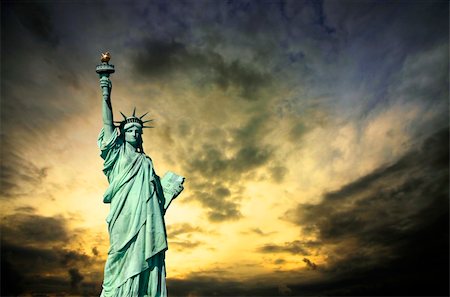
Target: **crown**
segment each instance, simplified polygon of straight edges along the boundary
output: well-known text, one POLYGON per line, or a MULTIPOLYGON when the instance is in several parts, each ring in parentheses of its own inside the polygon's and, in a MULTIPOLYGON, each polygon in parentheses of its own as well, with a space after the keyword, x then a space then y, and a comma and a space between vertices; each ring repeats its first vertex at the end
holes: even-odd
POLYGON ((124 119, 123 121, 114 121, 115 123, 119 123, 119 128, 122 129, 124 128, 126 124, 131 123, 135 123, 139 124, 142 128, 155 128, 152 126, 145 126, 144 124, 148 122, 152 122, 154 120, 152 119, 143 121, 142 118, 148 114, 148 112, 139 117, 136 117, 136 108, 134 108, 132 116, 128 117, 121 112, 120 112, 124 119))

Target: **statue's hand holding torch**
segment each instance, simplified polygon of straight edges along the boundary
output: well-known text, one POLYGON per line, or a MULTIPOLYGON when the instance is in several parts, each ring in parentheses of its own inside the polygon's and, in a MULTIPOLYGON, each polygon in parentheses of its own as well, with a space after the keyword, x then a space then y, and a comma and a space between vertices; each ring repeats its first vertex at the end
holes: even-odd
POLYGON ((109 78, 110 74, 114 73, 115 72, 114 65, 109 64, 109 59, 110 61, 111 56, 109 52, 105 52, 107 53, 102 53, 101 58, 101 60, 102 64, 98 65, 97 64, 96 71, 99 75, 100 79, 100 86, 102 90, 103 100, 107 100, 110 98, 112 86, 111 80, 109 78))
POLYGON ((105 100, 109 99, 109 98, 111 94, 112 85, 111 81, 108 76, 101 76, 100 79, 100 86, 102 90, 103 99, 105 100))

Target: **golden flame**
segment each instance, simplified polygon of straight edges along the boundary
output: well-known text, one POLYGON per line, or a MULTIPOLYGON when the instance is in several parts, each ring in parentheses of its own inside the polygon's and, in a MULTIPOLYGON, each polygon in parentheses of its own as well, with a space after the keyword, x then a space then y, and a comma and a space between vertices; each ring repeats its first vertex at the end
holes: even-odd
POLYGON ((101 62, 105 62, 108 63, 110 61, 111 57, 110 53, 108 52, 104 53, 102 53, 101 56, 101 62))

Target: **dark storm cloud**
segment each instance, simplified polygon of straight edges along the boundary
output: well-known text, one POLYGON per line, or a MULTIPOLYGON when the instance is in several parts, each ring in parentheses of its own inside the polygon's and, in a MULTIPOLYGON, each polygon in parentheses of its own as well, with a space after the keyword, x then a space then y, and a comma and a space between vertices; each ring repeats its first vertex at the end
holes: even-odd
MULTIPOLYGON (((90 91, 82 82, 81 75, 92 66, 86 66, 90 61, 84 58, 83 50, 91 47, 84 47, 87 41, 79 42, 80 36, 72 33, 76 26, 68 25, 72 17, 77 18, 71 25, 84 18, 83 11, 87 6, 78 6, 73 3, 54 3, 35 1, 2 1, 1 36, 2 40, 1 51, 2 66, 1 71, 1 94, 2 100, 1 117, 2 131, 9 131, 2 135, 2 160, 8 160, 7 153, 13 151, 18 152, 38 139, 42 140, 48 136, 48 131, 55 127, 55 123, 62 123, 73 114, 82 114, 88 103, 81 101, 90 91), (83 44, 80 48, 70 43, 83 44), (63 14, 68 11, 72 11, 68 16, 63 14)), ((87 34, 83 34, 81 38, 86 38, 87 34)), ((104 10, 97 10, 100 14, 104 10)), ((59 141, 64 141, 62 136, 59 141)))
POLYGON ((12 283, 2 284, 2 292, 7 291, 17 291, 21 293, 29 291, 37 293, 49 293, 57 291, 45 291, 50 287, 57 286, 60 292, 68 291, 71 287, 71 278, 67 273, 68 270, 77 269, 76 267, 88 267, 97 261, 85 255, 55 247, 50 249, 43 247, 24 246, 7 242, 2 240, 2 248, 1 252, 2 270, 5 269, 4 274, 14 278, 14 281, 22 281, 19 283, 12 283), (44 276, 49 274, 52 275, 56 274, 67 275, 67 277, 60 277, 57 284, 55 284, 56 277, 52 276, 44 276), (74 261, 65 263, 68 253, 74 261))
POLYGON ((203 206, 207 208, 208 210, 207 214, 210 221, 215 222, 219 222, 229 220, 235 220, 241 218, 241 214, 239 210, 239 204, 231 198, 224 196, 206 192, 196 191, 193 196, 196 200, 200 202, 203 206))
POLYGON ((215 52, 197 49, 190 49, 183 43, 174 41, 152 40, 147 40, 143 49, 137 53, 132 62, 136 72, 140 76, 157 79, 160 78, 165 78, 169 75, 177 73, 189 74, 195 72, 203 75, 202 81, 215 84, 225 91, 231 87, 236 88, 242 98, 249 100, 257 100, 260 93, 260 89, 267 87, 271 80, 271 76, 267 73, 263 73, 237 60, 227 63, 221 55, 215 52))
POLYGON ((2 218, 2 228, 3 238, 8 241, 22 244, 37 243, 54 243, 68 240, 68 233, 66 225, 67 224, 66 220, 61 217, 47 217, 31 214, 14 214, 2 218))
POLYGON ((445 179, 448 172, 448 130, 443 130, 427 139, 419 150, 413 150, 391 165, 377 169, 372 173, 357 180, 343 187, 337 191, 328 193, 324 197, 324 202, 317 205, 300 205, 298 211, 298 224, 314 221, 324 239, 338 239, 346 233, 347 228, 354 228, 362 233, 372 233, 370 228, 379 228, 374 222, 376 217, 383 216, 385 220, 396 220, 404 217, 404 224, 411 223, 408 217, 423 209, 426 205, 438 202, 447 189, 445 179), (316 220, 318 212, 325 214, 330 211, 328 215, 316 220), (404 203, 408 203, 409 207, 400 211, 404 207, 404 203), (402 216, 397 217, 401 212, 402 216))
POLYGON ((70 269, 69 268, 68 274, 69 272, 71 287, 74 289, 78 288, 79 284, 81 283, 84 278, 80 273, 78 269, 74 268, 70 269))
MULTIPOLYGON (((305 284, 293 286, 286 280, 294 276, 300 279, 306 280, 306 274, 299 274, 295 271, 286 271, 276 270, 277 276, 269 275, 256 275, 245 280, 232 280, 228 278, 226 271, 211 271, 204 273, 191 273, 184 279, 168 278, 167 284, 170 295, 177 296, 271 296, 290 295, 297 296, 317 296, 324 292, 323 288, 317 285, 311 285, 306 281, 305 284)), ((308 273, 320 273, 318 270, 308 273)), ((283 261, 278 262, 283 263, 283 261)))
POLYGON ((85 265, 89 264, 90 258, 90 257, 83 253, 80 253, 75 251, 65 250, 64 250, 60 252, 60 254, 61 264, 65 266, 66 267, 68 267, 81 264, 85 265))
POLYGON ((138 53, 133 64, 138 74, 153 77, 163 76, 173 71, 173 68, 181 67, 180 63, 190 64, 191 63, 195 64, 195 59, 189 55, 184 45, 175 41, 167 42, 152 40, 148 40, 146 43, 142 53, 138 53))
POLYGON ((231 160, 230 166, 232 170, 237 172, 237 173, 241 172, 245 172, 249 170, 257 168, 267 163, 267 162, 271 156, 271 150, 267 147, 263 147, 263 148, 255 146, 249 146, 240 148, 238 152, 236 153, 235 158, 231 160))
POLYGON ((24 291, 23 282, 24 279, 22 275, 19 270, 14 268, 10 262, 5 259, 2 254, 1 263, 1 293, 6 296, 12 295, 16 296, 24 291))
POLYGON ((271 244, 267 244, 257 249, 259 250, 256 251, 263 253, 284 253, 297 254, 306 255, 304 256, 310 255, 310 252, 307 250, 314 246, 316 248, 319 244, 319 243, 312 241, 304 241, 297 240, 290 242, 286 242, 282 245, 271 244))
MULTIPOLYGON (((142 70, 136 63, 135 72, 153 80, 179 74, 200 79, 194 83, 217 86, 226 92, 234 88, 241 97, 259 105, 266 84, 273 85, 283 80, 292 92, 290 109, 300 116, 311 113, 312 117, 293 123, 287 137, 297 144, 311 128, 308 121, 318 122, 322 117, 312 113, 325 106, 330 113, 363 117, 380 107, 397 102, 404 96, 408 102, 423 102, 422 112, 437 101, 448 101, 448 59, 436 59, 437 63, 424 63, 409 71, 397 72, 410 60, 424 59, 436 44, 446 44, 445 57, 448 53, 448 1, 389 2, 333 1, 280 1, 274 2, 242 1, 147 2, 135 2, 128 5, 82 3, 75 7, 66 1, 58 19, 69 19, 67 23, 57 21, 46 4, 32 4, 33 12, 19 4, 2 3, 2 127, 25 146, 47 135, 43 131, 70 116, 92 107, 92 102, 82 103, 74 90, 83 85, 80 72, 92 66, 79 57, 97 50, 98 44, 107 44, 131 46, 136 54, 132 59, 143 58, 142 70), (152 32, 145 47, 136 46, 134 39, 141 32, 152 32), (162 61, 151 59, 150 52, 162 61), (19 9, 8 11, 8 5, 19 9), (58 36, 56 29, 65 34, 58 36)), ((199 295, 206 296, 278 295, 283 292, 295 295, 427 295, 431 294, 448 295, 448 270, 439 268, 448 263, 448 240, 448 200, 434 197, 448 195, 448 162, 443 151, 437 153, 435 144, 390 166, 386 166, 338 191, 326 194, 322 203, 315 205, 302 205, 290 216, 303 229, 318 234, 323 246, 330 254, 326 280, 308 285, 275 286, 269 281, 253 287, 247 282, 228 281, 221 278, 197 278, 192 275, 186 280, 168 280, 169 290, 175 296, 199 295), (444 168, 435 156, 442 156, 444 168)), ((272 148, 261 143, 261 131, 241 133, 247 137, 239 137, 227 130, 235 141, 228 146, 232 156, 224 154, 218 142, 206 141, 202 149, 191 154, 183 166, 197 180, 192 197, 206 207, 213 221, 240 218, 239 204, 241 192, 233 186, 252 178, 253 171, 273 162, 272 148)), ((69 265, 88 265, 81 254, 73 254, 58 247, 54 250, 42 248, 38 240, 26 248, 10 243, 2 244, 2 290, 5 283, 12 285, 11 295, 22 293, 24 288, 39 288, 34 292, 70 294, 69 265), (45 272, 59 269, 64 277, 44 277, 45 272), (27 269, 36 274, 31 277, 25 273, 27 269)), ((2 151, 2 165, 6 164, 1 186, 10 197, 39 185, 48 169, 20 162, 27 170, 15 169, 2 151), (26 181, 20 189, 17 178, 23 176, 26 181)), ((3 229, 13 238, 10 232, 24 229, 18 221, 3 229)), ((448 106, 443 107, 439 116, 448 122, 448 106)), ((183 125, 179 132, 196 133, 195 129, 183 125)), ((282 179, 283 175, 275 169, 273 179, 282 179)), ((418 123, 413 122, 405 128, 414 130, 418 123)), ((287 248, 282 244, 272 244, 277 249, 287 248)), ((81 295, 100 295, 95 290, 81 295)), ((15 147, 8 145, 8 152, 21 147, 15 147)), ((36 222, 51 220, 40 218, 36 222)), ((417 132, 426 134, 423 128, 417 132)))
POLYGON ((271 287, 269 284, 260 284, 259 287, 248 284, 250 283, 229 280, 225 278, 218 277, 198 276, 192 275, 186 279, 168 279, 167 282, 168 290, 172 296, 187 296, 191 295, 196 296, 278 296, 278 287, 276 286, 271 287))
POLYGON ((18 196, 30 194, 36 187, 40 186, 44 179, 46 178, 49 167, 39 167, 33 164, 32 160, 27 160, 12 151, 7 153, 2 149, 2 161, 0 165, 0 184, 3 192, 2 196, 5 198, 14 198, 18 196))
POLYGON ((217 179, 222 178, 230 180, 239 180, 243 174, 267 164, 272 157, 272 147, 262 142, 269 124, 266 115, 264 113, 251 117, 242 127, 225 132, 231 136, 232 141, 225 146, 235 152, 233 155, 227 156, 222 148, 219 144, 207 143, 188 160, 187 169, 201 174, 206 177, 217 179))
POLYGON ((398 104, 417 104, 425 112, 435 107, 438 116, 428 120, 425 124, 421 121, 410 123, 413 128, 421 131, 427 126, 438 121, 447 123, 447 113, 440 112, 445 108, 442 103, 448 100, 448 25, 448 3, 444 1, 435 1, 407 3, 403 2, 351 1, 340 2, 334 1, 288 1, 280 3, 283 22, 277 22, 273 30, 280 33, 276 39, 281 48, 271 55, 273 59, 277 56, 277 67, 284 67, 280 75, 291 89, 297 90, 279 104, 291 103, 288 112, 299 115, 303 120, 293 124, 288 136, 293 143, 300 143, 303 135, 313 128, 309 123, 320 124, 338 118, 351 118, 356 121, 363 121, 372 115, 385 111, 386 107, 394 102, 398 104))
MULTIPOLYGON (((41 2, 27 2, 23 3, 17 2, 8 2, 3 9, 7 10, 6 14, 12 14, 17 17, 20 22, 33 36, 36 40, 36 42, 41 42, 48 43, 50 46, 55 47, 59 44, 59 38, 55 30, 55 24, 47 5, 41 2)), ((9 30, 7 26, 5 30, 9 30)))
POLYGON ((441 64, 448 64, 442 60, 435 63, 427 57, 432 49, 442 46, 447 46, 442 50, 448 58, 448 2, 442 1, 413 2, 409 3, 396 1, 384 2, 371 1, 369 2, 347 1, 343 4, 335 1, 325 1, 324 6, 325 14, 330 23, 336 30, 339 57, 337 61, 340 72, 331 71, 336 81, 329 90, 334 94, 329 104, 334 105, 335 111, 340 110, 344 113, 350 109, 353 116, 365 117, 369 114, 386 107, 386 103, 409 101, 413 99, 425 104, 424 109, 430 108, 430 100, 447 100, 445 83, 449 78, 442 80, 441 76, 448 77, 448 70, 441 64), (411 73, 411 77, 405 73, 399 73, 409 62, 425 58, 425 63, 411 73), (405 93, 405 89, 395 94, 391 93, 391 89, 395 89, 399 84, 403 84, 405 80, 413 83, 415 91, 405 93), (431 76, 436 79, 430 81, 425 78, 431 76), (444 91, 439 97, 433 95, 444 91), (350 106, 357 106, 357 110, 353 110, 350 106), (421 89, 426 91, 421 95, 421 89), (365 102, 360 102, 363 97, 365 102))
POLYGON ((384 166, 346 186, 337 191, 325 194, 322 201, 317 204, 300 204, 295 212, 287 214, 300 226, 313 229, 318 236, 323 250, 328 250, 329 265, 323 268, 334 278, 344 279, 349 283, 349 290, 357 295, 367 289, 377 293, 389 294, 427 292, 437 294, 448 293, 448 236, 449 204, 448 200, 449 190, 449 129, 444 129, 434 134, 424 141, 421 147, 410 151, 393 164, 384 166), (377 284, 379 288, 375 290, 368 280, 378 274, 377 284), (350 288, 360 280, 364 274, 366 280, 360 287, 350 288), (394 278, 398 278, 397 284, 390 281, 394 278), (409 280, 418 280, 412 285, 409 280))
POLYGON ((316 270, 317 269, 317 265, 313 262, 307 258, 305 258, 301 261, 305 262, 308 267, 309 268, 313 270, 316 270))
POLYGON ((3 245, 2 250, 9 257, 15 257, 15 263, 21 262, 24 266, 27 261, 33 262, 42 261, 41 265, 36 265, 26 271, 31 273, 56 267, 68 267, 76 265, 85 265, 89 263, 90 257, 82 253, 76 251, 65 249, 63 246, 69 239, 74 240, 76 239, 67 226, 67 220, 61 216, 51 217, 41 216, 36 214, 20 213, 16 213, 2 218, 1 228, 3 245))
POLYGON ((390 40, 395 36, 398 40, 397 44, 386 45, 386 47, 378 47, 367 53, 381 53, 393 47, 401 47, 404 54, 410 54, 441 42, 448 40, 448 27, 447 18, 448 2, 444 1, 433 1, 410 3, 407 4, 395 1, 389 2, 383 2, 374 1, 370 2, 348 1, 344 5, 331 1, 325 1, 325 12, 328 17, 329 22, 335 27, 338 32, 349 34, 350 38, 359 35, 367 42, 373 43, 377 43, 387 39, 390 40), (373 38, 372 42, 369 38, 373 38))
POLYGON ((14 269, 21 271, 21 267, 31 266, 26 271, 27 274, 38 274, 44 271, 51 271, 60 266, 61 266, 61 255, 57 253, 52 249, 41 248, 37 247, 27 247, 26 245, 22 246, 17 244, 11 244, 5 240, 2 244, 2 257, 5 261, 9 261, 10 263, 14 263, 14 269), (33 262, 33 265, 28 264, 33 262))
MULTIPOLYGON (((303 261, 308 268, 322 277, 300 283, 288 283, 289 293, 295 296, 340 295, 362 296, 367 295, 446 295, 448 291, 448 175, 448 130, 443 130, 429 137, 420 148, 412 150, 393 164, 382 167, 337 191, 325 194, 322 202, 315 205, 300 205, 296 211, 287 215, 302 228, 311 228, 318 236, 318 241, 305 242, 295 241, 279 245, 270 243, 260 247, 259 252, 268 253, 289 253, 298 254, 304 249, 307 253, 310 248, 328 256, 328 263, 319 267, 307 257, 303 261)), ((275 285, 274 281, 261 283, 260 276, 246 283, 232 282, 216 277, 201 277, 192 274, 184 280, 168 279, 169 291, 175 296, 186 296, 190 293, 205 296, 215 295, 220 296, 276 296, 280 294, 279 285, 275 285)), ((282 264, 286 260, 278 259, 275 263, 282 264)), ((289 271, 290 276, 299 272, 289 271)))
POLYGON ((230 87, 235 87, 239 90, 242 98, 249 100, 258 100, 261 95, 260 90, 270 85, 272 76, 267 73, 261 73, 256 70, 251 68, 251 66, 243 64, 241 61, 236 60, 228 64, 223 62, 216 65, 214 67, 215 77, 214 82, 225 91, 230 87))
POLYGON ((234 155, 230 157, 226 156, 224 151, 220 148, 209 144, 203 146, 201 151, 191 160, 189 160, 188 168, 197 171, 206 176, 221 177, 227 177, 231 179, 238 179, 243 174, 262 165, 266 164, 271 156, 271 150, 267 147, 259 147, 255 145, 243 146, 239 147, 234 155))
MULTIPOLYGON (((37 275, 29 278, 11 278, 11 271, 5 269, 6 274, 2 274, 2 296, 54 296, 56 291, 58 296, 77 296, 81 294, 83 296, 99 296, 101 291, 101 283, 85 282, 81 282, 78 288, 73 289, 70 285, 70 281, 65 277, 37 275)), ((4 268, 2 259, 2 273, 4 268)), ((66 275, 70 275, 67 272, 66 275)))
MULTIPOLYGON (((243 189, 234 185, 241 180, 254 178, 251 173, 255 170, 265 166, 274 158, 272 146, 264 143, 263 140, 269 124, 266 113, 261 113, 249 118, 242 127, 222 131, 225 135, 229 135, 231 140, 223 145, 207 141, 200 149, 191 152, 190 158, 185 161, 184 167, 186 172, 191 172, 193 176, 199 176, 196 182, 190 183, 194 192, 191 198, 201 203, 204 207, 208 209, 208 218, 213 222, 219 222, 229 220, 235 220, 242 217, 239 207, 243 189), (234 153, 226 155, 224 148, 234 153), (206 182, 198 182, 203 179, 206 182)), ((277 170, 280 172, 275 172, 275 177, 281 178, 283 174, 282 170, 277 170)))
POLYGON ((59 217, 47 217, 23 211, 2 218, 1 227, 2 233, 1 244, 2 278, 2 293, 14 294, 29 293, 44 294, 58 292, 72 292, 71 284, 83 291, 97 292, 96 284, 87 284, 80 286, 80 268, 85 268, 98 264, 98 260, 78 251, 67 249, 65 245, 67 241, 76 239, 68 228, 66 219, 59 217), (3 276, 7 276, 6 282, 3 276))

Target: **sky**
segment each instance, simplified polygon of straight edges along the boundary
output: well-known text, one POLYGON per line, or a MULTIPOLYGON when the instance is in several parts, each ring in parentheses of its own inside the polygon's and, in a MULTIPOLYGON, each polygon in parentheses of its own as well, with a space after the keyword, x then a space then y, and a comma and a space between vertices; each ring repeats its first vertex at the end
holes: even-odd
POLYGON ((110 51, 116 71, 111 77, 114 120, 121 120, 120 111, 129 116, 135 106, 138 116, 148 111, 155 128, 144 130, 143 145, 160 177, 170 170, 186 177, 184 192, 172 203, 166 215, 169 249, 166 254, 167 282, 169 296, 274 296, 449 295, 449 5, 447 1, 205 1, 5 1, 1 2, 1 222, 1 295, 42 296, 99 296, 109 241, 105 219, 110 207, 101 200, 107 185, 96 141, 101 127, 101 92, 95 68, 102 52, 110 51))

